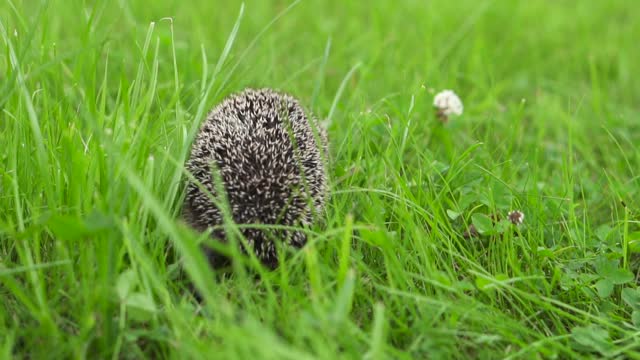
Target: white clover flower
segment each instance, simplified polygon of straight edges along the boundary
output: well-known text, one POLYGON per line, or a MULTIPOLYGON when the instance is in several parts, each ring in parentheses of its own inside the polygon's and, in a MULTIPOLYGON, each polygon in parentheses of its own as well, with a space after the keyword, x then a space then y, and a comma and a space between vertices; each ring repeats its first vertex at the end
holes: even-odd
POLYGON ((522 224, 525 216, 523 212, 519 210, 514 210, 516 211, 510 211, 508 214, 508 220, 512 223, 516 225, 522 224))
POLYGON ((444 120, 447 120, 449 116, 453 115, 460 116, 463 112, 463 106, 462 102, 458 96, 451 90, 445 90, 438 93, 434 98, 434 105, 437 109, 437 113, 440 118, 444 120))

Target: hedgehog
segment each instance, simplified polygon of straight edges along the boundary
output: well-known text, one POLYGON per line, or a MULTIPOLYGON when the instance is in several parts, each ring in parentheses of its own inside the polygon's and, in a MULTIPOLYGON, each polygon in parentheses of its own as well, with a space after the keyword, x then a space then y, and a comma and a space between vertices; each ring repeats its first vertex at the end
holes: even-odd
MULTIPOLYGON (((318 215, 323 213, 327 197, 326 157, 328 146, 327 133, 314 116, 303 108, 298 100, 289 94, 268 88, 256 89, 248 88, 226 98, 210 112, 196 136, 185 168, 194 176, 188 183, 182 213, 187 224, 201 232, 211 228, 211 235, 215 240, 226 242, 222 212, 214 203, 211 196, 218 199, 217 184, 223 185, 226 200, 231 216, 236 224, 284 225, 295 229, 269 229, 244 226, 239 228, 249 247, 263 264, 273 268, 278 265, 276 241, 280 241, 295 249, 304 246, 307 240, 305 232, 299 229, 311 226, 318 215)), ((212 266, 216 267, 228 264, 230 259, 205 246, 205 251, 212 266)))

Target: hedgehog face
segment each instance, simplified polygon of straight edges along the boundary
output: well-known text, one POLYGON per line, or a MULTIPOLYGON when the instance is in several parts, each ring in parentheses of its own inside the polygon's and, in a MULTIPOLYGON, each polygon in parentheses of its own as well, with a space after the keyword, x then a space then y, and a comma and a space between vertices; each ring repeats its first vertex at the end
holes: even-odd
MULTIPOLYGON (((238 224, 258 224, 296 226, 307 226, 312 224, 314 215, 322 213, 327 192, 324 162, 319 148, 327 149, 326 135, 313 117, 307 117, 303 109, 293 97, 267 89, 256 90, 248 89, 226 99, 209 113, 196 138, 186 168, 210 194, 217 197, 214 174, 219 174, 233 219, 238 224), (316 142, 313 129, 319 132, 320 143, 316 142)), ((244 227, 241 231, 257 256, 266 264, 275 265, 277 261, 275 240, 296 247, 302 247, 306 241, 306 235, 301 231, 269 230, 248 228, 244 227)), ((183 211, 186 221, 199 231, 222 224, 222 214, 206 193, 194 183, 188 183, 183 211)), ((226 241, 223 231, 214 231, 213 236, 222 241, 226 241)), ((210 254, 213 265, 219 262, 219 258, 210 254)))

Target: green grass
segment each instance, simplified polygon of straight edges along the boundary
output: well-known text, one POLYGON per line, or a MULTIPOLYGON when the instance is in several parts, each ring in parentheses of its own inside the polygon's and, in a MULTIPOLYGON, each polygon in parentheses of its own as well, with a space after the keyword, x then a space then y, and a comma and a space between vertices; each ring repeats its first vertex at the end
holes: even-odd
POLYGON ((4 0, 0 5, 0 358, 63 358, 351 358, 640 358, 640 201, 639 49, 640 8, 631 1, 352 1, 246 1, 160 1, 4 0), (177 220, 185 175, 182 168, 195 132, 209 109, 228 94, 246 87, 270 86, 291 92, 319 116, 330 119, 332 192, 324 225, 315 227, 304 250, 284 256, 282 266, 269 272, 235 252, 232 274, 212 273, 197 248, 198 237, 177 220), (434 113, 431 90, 454 89, 465 103, 465 114, 442 125, 434 113), (525 213, 524 225, 494 224, 488 217, 517 209, 525 213), (192 282, 208 301, 200 306, 188 292, 192 282), (462 235, 472 222, 483 234, 470 240, 462 235))

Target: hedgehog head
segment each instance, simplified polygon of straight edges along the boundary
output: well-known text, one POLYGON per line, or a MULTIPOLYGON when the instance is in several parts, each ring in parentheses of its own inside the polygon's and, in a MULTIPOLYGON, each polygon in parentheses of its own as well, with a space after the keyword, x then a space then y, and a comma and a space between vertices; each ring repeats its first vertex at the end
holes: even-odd
MULTIPOLYGON (((219 228, 222 223, 222 213, 210 196, 218 197, 216 178, 220 180, 229 210, 235 223, 295 226, 308 226, 312 224, 315 216, 323 212, 327 191, 324 154, 327 153, 327 136, 314 117, 306 112, 297 100, 289 95, 269 89, 247 89, 225 99, 210 112, 195 139, 186 168, 198 182, 190 181, 187 185, 183 214, 187 222, 197 230, 219 226, 212 233, 213 238, 226 242, 225 231, 219 228)), ((295 247, 304 246, 307 236, 301 231, 243 227, 239 229, 257 256, 264 264, 273 266, 277 264, 275 241, 282 241, 295 247)), ((209 250, 210 259, 214 267, 224 261, 222 257, 209 250)))

